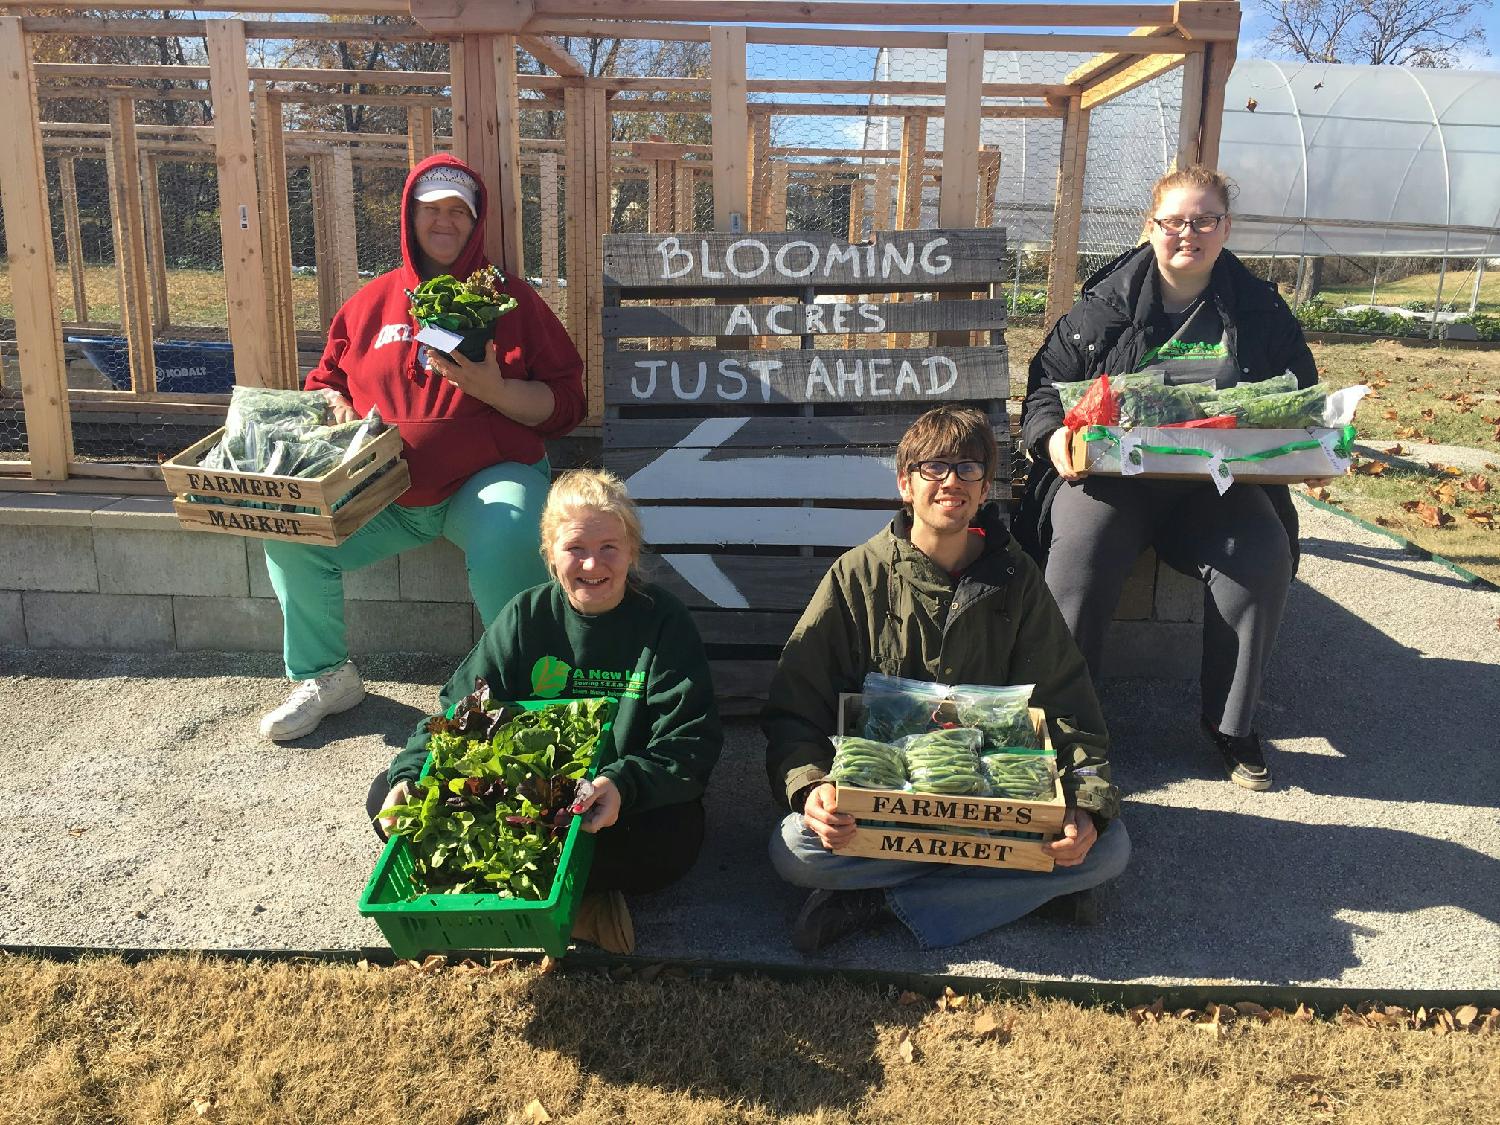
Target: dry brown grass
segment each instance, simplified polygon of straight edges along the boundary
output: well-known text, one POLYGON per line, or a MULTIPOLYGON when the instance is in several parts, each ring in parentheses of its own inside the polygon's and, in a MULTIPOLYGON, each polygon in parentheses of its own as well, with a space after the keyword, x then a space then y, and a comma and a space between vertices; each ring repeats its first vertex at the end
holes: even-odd
POLYGON ((228 1123, 403 1121, 446 1124, 543 1120, 533 1101, 557 1122, 985 1122, 1009 1119, 1174 1123, 1199 1121, 1421 1123, 1488 1119, 1500 1089, 1500 1037, 1491 1030, 1447 1033, 1386 1030, 1318 1021, 1238 1019, 1222 1029, 1171 1018, 1153 1021, 1057 1001, 974 1003, 949 1011, 836 980, 790 984, 745 978, 612 981, 598 973, 543 974, 531 966, 493 972, 239 963, 170 956, 131 966, 113 958, 61 964, 16 957, 0 959, 1 1122, 31 1125, 214 1121, 228 1123))

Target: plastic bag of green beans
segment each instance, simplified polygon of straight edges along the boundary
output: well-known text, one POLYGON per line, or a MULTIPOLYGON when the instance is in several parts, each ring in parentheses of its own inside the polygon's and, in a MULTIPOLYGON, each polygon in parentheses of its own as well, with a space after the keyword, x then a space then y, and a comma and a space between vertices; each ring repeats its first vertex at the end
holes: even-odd
POLYGON ((1034 685, 1027 684, 1003 687, 976 685, 957 685, 951 689, 950 697, 956 711, 957 720, 962 726, 980 728, 984 737, 981 752, 997 751, 1006 748, 1040 748, 1041 744, 1029 714, 1029 704, 1034 685))
POLYGON ((834 737, 835 753, 829 776, 836 784, 875 789, 904 789, 907 783, 906 765, 901 750, 893 745, 855 736, 834 737))
POLYGON ((1055 796, 1056 762, 1042 751, 1034 751, 1029 753, 1012 751, 981 754, 981 766, 989 787, 989 795, 1019 800, 1046 800, 1055 796))
POLYGON ((946 795, 981 796, 988 794, 988 786, 980 764, 978 751, 983 741, 983 732, 973 727, 954 727, 908 736, 900 744, 905 761, 910 787, 913 791, 946 795))
POLYGON ((941 724, 936 714, 947 699, 949 688, 945 685, 890 676, 878 673, 868 673, 862 685, 864 711, 861 723, 861 733, 866 739, 893 744, 908 736, 928 731, 941 724))

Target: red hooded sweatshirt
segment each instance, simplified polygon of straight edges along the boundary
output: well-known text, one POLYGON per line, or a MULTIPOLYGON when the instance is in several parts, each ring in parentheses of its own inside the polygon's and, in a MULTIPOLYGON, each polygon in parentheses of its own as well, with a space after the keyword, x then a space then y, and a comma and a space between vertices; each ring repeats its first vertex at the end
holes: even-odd
POLYGON ((569 433, 586 412, 581 358, 561 323, 540 296, 521 278, 507 278, 504 288, 518 304, 496 321, 494 337, 504 377, 545 381, 552 388, 555 404, 552 414, 537 427, 524 426, 418 365, 417 327, 405 291, 418 286, 417 247, 411 223, 413 185, 426 170, 444 164, 470 173, 477 186, 479 215, 464 249, 448 272, 462 279, 488 263, 483 251, 486 195, 482 181, 465 163, 443 152, 423 161, 410 171, 403 190, 401 244, 403 266, 371 280, 346 302, 333 319, 323 358, 304 383, 307 390, 333 389, 346 397, 361 416, 376 406, 384 420, 400 428, 412 482, 397 502, 408 507, 431 506, 447 498, 472 474, 503 461, 534 463, 545 455, 544 439, 569 433))

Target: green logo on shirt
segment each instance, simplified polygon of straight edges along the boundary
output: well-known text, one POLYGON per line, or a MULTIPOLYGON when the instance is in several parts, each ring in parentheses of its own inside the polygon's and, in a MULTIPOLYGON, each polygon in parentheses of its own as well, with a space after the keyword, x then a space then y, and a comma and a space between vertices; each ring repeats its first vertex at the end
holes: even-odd
POLYGON ((553 698, 558 696, 567 685, 569 675, 572 670, 570 665, 561 659, 550 656, 543 656, 535 662, 531 671, 533 695, 543 698, 553 698))

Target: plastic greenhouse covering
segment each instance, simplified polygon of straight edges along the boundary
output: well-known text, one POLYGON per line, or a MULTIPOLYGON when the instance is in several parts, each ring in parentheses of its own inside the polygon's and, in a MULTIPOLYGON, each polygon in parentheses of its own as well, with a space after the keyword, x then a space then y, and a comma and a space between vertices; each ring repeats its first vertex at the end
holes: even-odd
MULTIPOLYGON (((1231 248, 1243 255, 1500 255, 1500 73, 1239 59, 1228 81, 1220 166, 1239 186, 1231 248)), ((1175 153, 1181 86, 1180 68, 1091 112, 1081 245, 1085 251, 1108 252, 1137 242, 1151 184, 1168 167, 1175 153)), ((1058 120, 984 118, 980 142, 1003 152, 997 200, 999 219, 1017 244, 1049 245, 1061 130, 1058 120)), ((1088 55, 1023 55, 991 51, 986 54, 985 82, 1057 82, 1088 55)), ((874 67, 878 78, 913 81, 942 71, 943 51, 882 49, 874 67)), ((872 117, 867 130, 866 147, 893 148, 899 145, 900 117, 872 117)), ((877 98, 892 104, 941 104, 938 98, 877 98)), ((941 147, 942 121, 929 123, 928 147, 941 147)))

